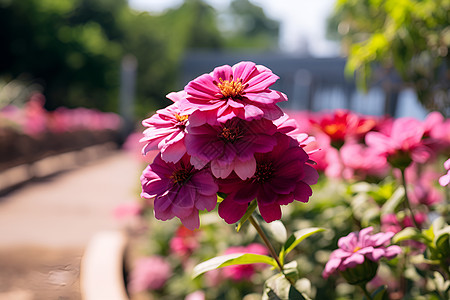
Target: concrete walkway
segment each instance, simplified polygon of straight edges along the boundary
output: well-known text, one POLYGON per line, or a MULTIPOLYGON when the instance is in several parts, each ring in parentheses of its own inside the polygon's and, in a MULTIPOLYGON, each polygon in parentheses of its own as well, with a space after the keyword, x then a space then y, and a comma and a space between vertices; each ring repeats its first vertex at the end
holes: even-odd
POLYGON ((113 210, 117 205, 137 201, 140 192, 139 177, 144 165, 129 154, 121 151, 115 151, 86 165, 32 182, 0 198, 0 299, 78 299, 81 295, 76 291, 78 284, 79 260, 91 237, 99 231, 121 228, 122 224, 113 217, 113 210), (10 282, 16 275, 23 281, 29 276, 36 282, 10 282), (64 295, 63 287, 72 285, 72 292, 64 295), (46 291, 40 294, 39 289, 46 291))

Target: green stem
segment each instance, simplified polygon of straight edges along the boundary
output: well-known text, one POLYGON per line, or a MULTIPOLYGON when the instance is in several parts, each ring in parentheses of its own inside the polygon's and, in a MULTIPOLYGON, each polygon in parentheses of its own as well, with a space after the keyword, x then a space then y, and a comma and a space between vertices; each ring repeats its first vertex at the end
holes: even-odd
POLYGON ((409 210, 412 220, 414 224, 417 229, 421 230, 421 229, 416 220, 412 209, 410 203, 407 191, 407 186, 406 182, 405 169, 399 169, 401 170, 402 180, 402 184, 404 188, 405 202, 406 205, 408 210, 409 210))
POLYGON ((365 284, 361 284, 359 285, 362 290, 364 294, 367 299, 368 300, 373 300, 370 294, 367 290, 366 288, 366 284, 364 283, 365 284))
POLYGON ((271 255, 275 260, 277 263, 279 269, 283 274, 283 266, 280 261, 276 252, 272 245, 268 239, 266 235, 258 223, 252 215, 250 215, 249 220, 250 222, 254 227, 264 242, 268 249, 271 255))

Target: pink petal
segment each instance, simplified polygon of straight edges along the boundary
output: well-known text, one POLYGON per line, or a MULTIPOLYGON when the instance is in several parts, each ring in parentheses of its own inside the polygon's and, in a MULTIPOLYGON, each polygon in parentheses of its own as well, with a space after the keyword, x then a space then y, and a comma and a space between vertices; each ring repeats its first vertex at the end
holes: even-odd
POLYGON ((248 78, 256 71, 257 71, 255 64, 252 62, 241 62, 236 64, 232 67, 235 78, 236 79, 238 78, 242 80, 243 83, 247 82, 248 78))
POLYGON ((190 230, 194 230, 199 228, 200 227, 200 223, 198 210, 196 210, 194 209, 191 214, 185 217, 181 218, 180 219, 183 225, 190 230))
POLYGON ((336 271, 341 263, 341 259, 337 259, 337 258, 335 259, 330 259, 325 266, 324 270, 322 274, 322 275, 325 279, 329 277, 330 275, 336 271))
POLYGON ((341 237, 338 241, 338 247, 348 251, 351 252, 353 252, 357 244, 357 236, 355 232, 351 232, 350 234, 344 237, 341 237))
POLYGON ((218 211, 220 216, 222 218, 229 224, 231 224, 235 223, 240 220, 240 219, 245 213, 248 207, 248 204, 240 204, 236 202, 231 200, 227 197, 220 203, 218 211))
POLYGON ((234 163, 230 163, 225 165, 220 165, 217 160, 213 160, 211 163, 211 170, 213 175, 217 178, 224 178, 228 177, 231 173, 233 169, 234 165, 234 163))
POLYGON ((235 160, 234 169, 235 173, 243 180, 244 180, 253 176, 256 170, 256 161, 254 157, 250 157, 252 158, 248 160, 243 162, 237 159, 235 160))
POLYGON ((401 247, 400 247, 396 245, 394 245, 387 247, 385 250, 385 256, 387 259, 391 259, 401 253, 402 251, 401 247))
POLYGON ((364 257, 364 256, 356 252, 357 253, 355 253, 344 260, 343 261, 339 268, 342 271, 348 268, 352 268, 363 263, 365 258, 364 257))
POLYGON ((281 219, 281 215, 282 215, 280 206, 276 203, 271 204, 267 205, 261 205, 259 201, 258 202, 258 207, 261 215, 265 221, 269 223, 270 222, 281 219))

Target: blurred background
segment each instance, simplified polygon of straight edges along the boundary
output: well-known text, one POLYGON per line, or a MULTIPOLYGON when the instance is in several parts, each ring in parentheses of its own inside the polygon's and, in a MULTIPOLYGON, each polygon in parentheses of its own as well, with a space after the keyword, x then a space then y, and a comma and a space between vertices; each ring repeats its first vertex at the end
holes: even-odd
MULTIPOLYGON (((29 294, 22 287, 15 291, 12 277, 27 274, 26 268, 18 269, 10 249, 40 245, 47 254, 49 247, 64 248, 68 230, 84 235, 68 246, 77 248, 71 254, 79 258, 87 241, 96 230, 119 226, 110 216, 117 205, 135 200, 139 193, 138 178, 142 166, 116 150, 136 148, 137 137, 130 141, 130 134, 140 130, 140 121, 168 104, 165 94, 183 89, 187 82, 217 66, 250 60, 268 67, 281 78, 273 88, 284 92, 289 98, 284 109, 317 111, 344 108, 370 115, 412 116, 422 120, 430 110, 438 110, 446 117, 450 116, 449 87, 450 3, 444 0, 413 1, 297 0, 184 0, 0 0, 0 127, 0 216, 0 245, 5 251, 0 267, 6 281, 0 280, 0 292, 6 293, 5 299, 36 299, 36 288, 29 294), (111 184, 126 191, 123 195, 113 191, 109 194, 100 193, 111 189, 111 184), (55 214, 62 218, 53 223, 49 221, 55 214), (60 243, 52 244, 51 236, 60 243), (65 185, 59 180, 68 179, 65 185), (96 220, 89 224, 89 217, 96 220), (42 211, 33 211, 38 206, 42 211)), ((56 277, 46 269, 30 280, 46 279, 53 289, 78 285, 79 268, 64 270, 56 277)), ((53 261, 51 256, 44 266, 65 265, 64 260, 53 261)), ((79 292, 74 291, 68 299, 77 299, 79 292)), ((20 254, 16 261, 24 261, 20 254)))

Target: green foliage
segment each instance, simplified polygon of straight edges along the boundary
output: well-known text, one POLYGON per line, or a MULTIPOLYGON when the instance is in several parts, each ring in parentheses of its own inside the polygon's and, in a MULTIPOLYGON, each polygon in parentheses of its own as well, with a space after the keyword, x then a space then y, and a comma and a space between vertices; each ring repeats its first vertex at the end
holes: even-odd
POLYGON ((329 19, 328 27, 329 35, 336 38, 336 29, 342 39, 344 51, 349 55, 346 71, 348 75, 355 73, 358 85, 365 90, 373 77, 372 68, 374 63, 380 63, 386 68, 395 68, 407 85, 412 86, 418 94, 420 101, 431 110, 439 110, 445 114, 450 113, 447 109, 450 103, 450 99, 447 92, 450 86, 444 74, 450 66, 450 57, 449 53, 450 45, 450 0, 366 0, 362 1, 348 0, 338 0, 334 14, 329 19))
POLYGON ((120 66, 123 55, 133 55, 138 62, 136 90, 136 115, 141 119, 151 112, 171 102, 165 98, 166 94, 179 88, 178 73, 182 56, 188 49, 216 49, 235 48, 238 42, 242 47, 271 49, 278 38, 278 23, 266 17, 262 9, 246 1, 235 1, 239 8, 231 11, 239 18, 244 18, 255 26, 237 30, 231 33, 223 31, 215 9, 201 0, 186 0, 180 7, 172 9, 158 15, 134 11, 128 7, 127 0, 32 0, 10 1, 2 0, 0 4, 0 38, 5 46, 0 48, 0 75, 9 81, 25 74, 43 86, 43 92, 46 97, 46 109, 53 109, 59 106, 74 107, 78 106, 93 107, 103 110, 116 111, 119 91, 120 66))

